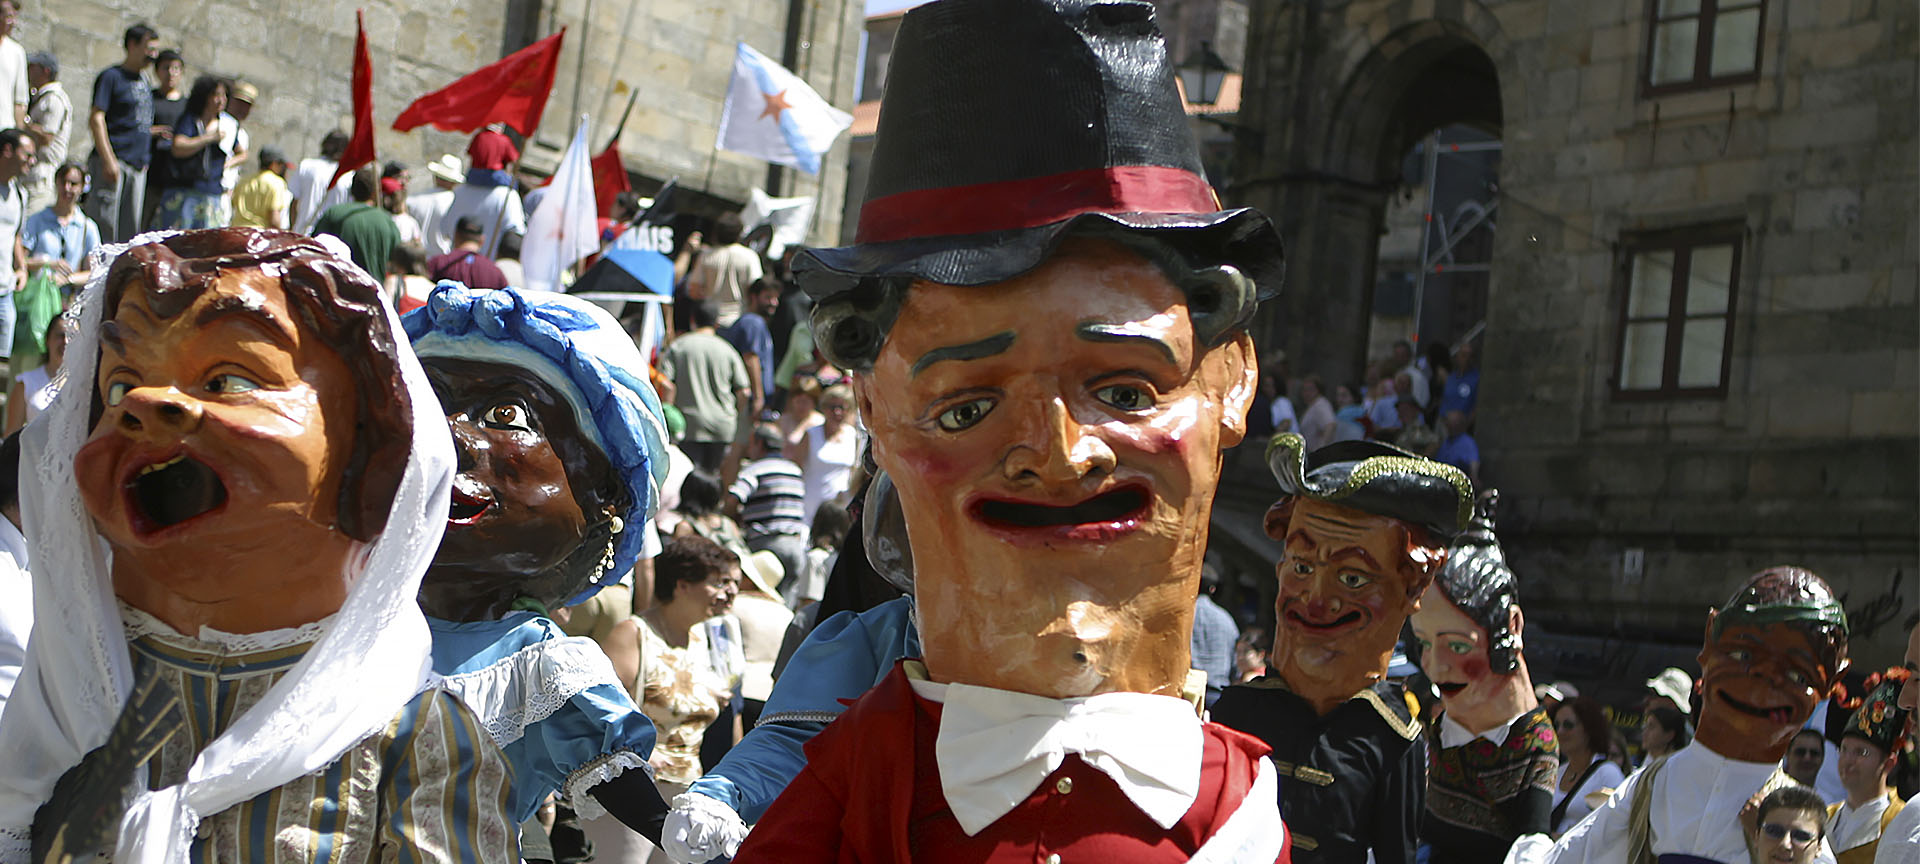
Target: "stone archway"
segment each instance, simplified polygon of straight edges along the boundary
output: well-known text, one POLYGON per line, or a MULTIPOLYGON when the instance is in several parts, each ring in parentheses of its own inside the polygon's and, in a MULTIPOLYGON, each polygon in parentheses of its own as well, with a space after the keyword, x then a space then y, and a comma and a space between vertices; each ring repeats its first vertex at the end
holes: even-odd
POLYGON ((1295 375, 1315 371, 1337 380, 1356 380, 1364 364, 1377 243, 1388 196, 1400 183, 1399 159, 1426 133, 1449 124, 1464 123, 1497 134, 1505 111, 1525 82, 1507 83, 1498 73, 1510 49, 1495 17, 1471 0, 1397 0, 1370 17, 1349 20, 1343 10, 1322 10, 1319 3, 1263 5, 1249 33, 1247 94, 1243 116, 1262 134, 1242 143, 1241 161, 1258 165, 1247 181, 1229 191, 1234 201, 1262 208, 1278 221, 1288 251, 1288 284, 1281 301, 1265 312, 1258 335, 1263 349, 1287 349, 1295 375))

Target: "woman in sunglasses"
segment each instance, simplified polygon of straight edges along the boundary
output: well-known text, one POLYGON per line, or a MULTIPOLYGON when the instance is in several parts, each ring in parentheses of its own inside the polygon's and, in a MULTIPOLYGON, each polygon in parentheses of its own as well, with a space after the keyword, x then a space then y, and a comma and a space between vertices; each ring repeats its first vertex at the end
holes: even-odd
POLYGON ((1759 804, 1756 821, 1749 830, 1749 847, 1753 864, 1806 864, 1813 861, 1824 845, 1826 805, 1817 793, 1809 787, 1795 784, 1782 787, 1771 792, 1759 804))

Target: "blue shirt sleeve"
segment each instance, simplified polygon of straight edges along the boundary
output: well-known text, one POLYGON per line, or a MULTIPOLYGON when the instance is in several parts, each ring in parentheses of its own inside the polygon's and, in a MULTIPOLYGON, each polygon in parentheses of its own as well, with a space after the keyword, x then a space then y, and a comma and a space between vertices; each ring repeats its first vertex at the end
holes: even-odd
POLYGON ((902 597, 858 614, 842 612, 819 624, 792 657, 767 700, 760 723, 691 789, 731 805, 748 822, 756 821, 805 766, 804 744, 846 709, 846 704, 862 695, 889 672, 898 660, 919 655, 920 645, 912 620, 911 598, 902 597))
POLYGON ((605 756, 628 751, 643 760, 652 755, 657 730, 623 690, 613 684, 601 684, 578 693, 552 715, 529 726, 522 737, 503 748, 515 771, 512 812, 520 822, 530 817, 549 793, 570 791, 567 784, 575 773, 594 769, 605 756))

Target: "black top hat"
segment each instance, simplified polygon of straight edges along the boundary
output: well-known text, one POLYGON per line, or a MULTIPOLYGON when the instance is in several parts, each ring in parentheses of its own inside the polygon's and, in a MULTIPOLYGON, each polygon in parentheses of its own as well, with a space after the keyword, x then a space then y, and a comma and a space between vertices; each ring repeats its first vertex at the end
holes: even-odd
POLYGON ((1365 440, 1338 442, 1307 453, 1303 436, 1291 432, 1276 435, 1267 446, 1267 462, 1285 494, 1324 501, 1426 528, 1440 540, 1449 542, 1468 529, 1476 500, 1469 479, 1458 468, 1375 441, 1365 440))
POLYGON ((1005 281, 1041 264, 1064 236, 1075 231, 1149 232, 1179 247, 1190 245, 1220 263, 1232 264, 1256 284, 1260 300, 1277 294, 1282 276, 1281 242, 1266 216, 1252 209, 1223 210, 1205 177, 1150 2, 1139 0, 939 0, 908 12, 897 34, 855 246, 801 251, 793 266, 799 283, 816 300, 847 292, 869 277, 905 277, 946 284, 979 285, 1005 281))

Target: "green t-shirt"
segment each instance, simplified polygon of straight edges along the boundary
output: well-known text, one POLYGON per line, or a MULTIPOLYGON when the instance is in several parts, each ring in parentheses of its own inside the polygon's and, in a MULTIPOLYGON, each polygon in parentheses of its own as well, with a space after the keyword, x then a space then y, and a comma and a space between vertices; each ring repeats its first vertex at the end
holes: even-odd
POLYGON ((400 242, 398 230, 388 212, 372 205, 360 202, 348 202, 332 206, 321 215, 313 230, 313 235, 330 234, 337 236, 348 246, 353 261, 383 285, 392 251, 400 242))

